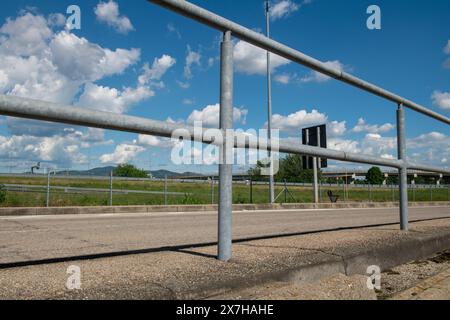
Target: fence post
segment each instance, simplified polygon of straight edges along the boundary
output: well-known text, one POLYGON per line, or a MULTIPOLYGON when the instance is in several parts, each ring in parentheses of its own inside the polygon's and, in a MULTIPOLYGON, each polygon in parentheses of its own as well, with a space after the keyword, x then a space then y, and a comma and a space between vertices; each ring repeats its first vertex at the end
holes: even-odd
POLYGON ((109 206, 113 206, 113 171, 111 171, 110 174, 110 180, 109 197, 109 206))
POLYGON ((370 182, 368 185, 369 193, 369 202, 372 202, 372 190, 370 182))
POLYGON ((47 183, 46 200, 46 207, 49 207, 50 195, 50 178, 51 170, 48 170, 47 175, 47 183))
POLYGON ((167 207, 168 204, 167 191, 167 175, 165 175, 164 186, 164 203, 167 207))
MULTIPOLYGON (((407 168, 404 164, 403 167, 399 169, 399 191, 400 213, 400 224, 401 230, 408 230, 408 197, 407 172, 407 168)), ((398 159, 406 161, 406 147, 405 124, 405 118, 403 105, 399 103, 397 113, 397 129, 398 151, 398 159)))
POLYGON ((211 204, 214 205, 214 190, 215 192, 214 183, 215 183, 214 180, 214 176, 211 176, 211 204))
POLYGON ((287 182, 285 178, 284 180, 284 202, 286 205, 287 201, 287 182))
POLYGON ((232 253, 232 168, 234 139, 227 136, 227 129, 233 129, 233 45, 231 41, 231 31, 226 31, 223 35, 223 40, 221 44, 220 105, 220 128, 224 136, 224 140, 220 150, 220 158, 221 162, 219 166, 219 210, 218 233, 218 259, 222 261, 230 261, 232 253))
POLYGON ((433 185, 430 185, 430 202, 434 201, 433 200, 433 185))
POLYGON ((253 204, 253 181, 251 177, 250 180, 250 203, 253 204))

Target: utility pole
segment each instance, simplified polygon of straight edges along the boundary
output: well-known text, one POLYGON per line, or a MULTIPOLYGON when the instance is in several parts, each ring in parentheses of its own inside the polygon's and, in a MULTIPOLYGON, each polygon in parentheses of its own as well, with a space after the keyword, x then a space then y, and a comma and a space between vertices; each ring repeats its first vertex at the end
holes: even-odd
MULTIPOLYGON (((272 135, 271 131, 272 127, 272 109, 271 86, 271 80, 270 57, 270 53, 271 52, 267 51, 267 78, 268 110, 268 141, 271 141, 272 135)), ((272 150, 268 150, 268 155, 270 163, 269 174, 269 191, 270 203, 274 203, 275 199, 274 188, 274 180, 273 165, 272 150)), ((270 37, 270 9, 269 0, 266 0, 266 34, 269 39, 270 37)))

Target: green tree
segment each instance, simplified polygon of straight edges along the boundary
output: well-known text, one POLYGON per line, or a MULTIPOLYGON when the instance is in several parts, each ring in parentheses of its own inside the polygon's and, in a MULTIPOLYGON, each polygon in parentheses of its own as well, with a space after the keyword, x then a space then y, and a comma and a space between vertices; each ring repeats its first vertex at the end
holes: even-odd
MULTIPOLYGON (((313 181, 313 170, 304 170, 302 163, 302 156, 297 154, 293 155, 288 155, 284 158, 280 160, 279 166, 279 170, 275 178, 279 181, 283 181, 285 180, 289 182, 306 182, 308 183, 313 181)), ((320 172, 319 177, 320 179, 320 172)))
POLYGON ((258 160, 256 166, 248 170, 248 175, 255 181, 260 181, 264 180, 264 178, 261 173, 263 168, 268 168, 268 165, 265 165, 263 162, 259 161, 258 160))
POLYGON ((148 176, 147 172, 144 170, 140 169, 135 166, 131 164, 122 164, 113 170, 113 175, 117 177, 139 178, 147 178, 148 176))
POLYGON ((6 190, 4 186, 2 185, 0 185, 0 204, 3 204, 6 200, 6 190))
POLYGON ((369 183, 375 185, 380 185, 382 184, 384 180, 384 176, 380 168, 378 167, 372 167, 372 168, 368 170, 366 178, 369 183))

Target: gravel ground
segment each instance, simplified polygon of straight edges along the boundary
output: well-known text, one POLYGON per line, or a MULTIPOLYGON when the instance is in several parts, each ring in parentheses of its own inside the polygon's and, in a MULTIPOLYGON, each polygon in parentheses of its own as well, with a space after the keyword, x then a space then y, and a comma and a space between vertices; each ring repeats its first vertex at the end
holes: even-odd
POLYGON ((434 276, 450 268, 450 249, 429 259, 417 261, 396 267, 382 274, 382 281, 381 290, 377 292, 378 299, 389 299, 395 294, 417 285, 426 279, 434 276))

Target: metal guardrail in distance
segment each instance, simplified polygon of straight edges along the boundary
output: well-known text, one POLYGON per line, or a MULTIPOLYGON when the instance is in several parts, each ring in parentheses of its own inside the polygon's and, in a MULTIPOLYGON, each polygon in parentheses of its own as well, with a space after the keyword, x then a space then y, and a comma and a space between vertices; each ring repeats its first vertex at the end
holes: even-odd
MULTIPOLYGON (((231 38, 235 36, 261 48, 349 84, 396 103, 397 111, 398 159, 385 159, 371 156, 302 145, 295 145, 290 142, 265 141, 252 144, 243 134, 235 133, 234 135, 224 134, 225 138, 220 144, 200 130, 189 127, 148 119, 56 104, 48 102, 10 96, 0 95, 0 115, 108 129, 170 138, 175 130, 182 129, 189 132, 191 140, 218 144, 222 159, 226 159, 233 148, 264 149, 284 153, 298 154, 349 162, 379 165, 398 169, 400 177, 399 191, 400 195, 400 222, 402 230, 408 230, 408 210, 407 169, 413 169, 439 173, 450 173, 449 170, 413 163, 406 159, 406 142, 404 122, 404 106, 450 125, 450 120, 446 117, 417 104, 349 74, 331 68, 317 60, 197 6, 183 0, 148 0, 224 32, 221 45, 220 98, 220 128, 223 132, 233 127, 233 49, 231 38)), ((232 164, 219 164, 219 195, 218 258, 223 261, 227 261, 231 258, 232 240, 232 164)))

